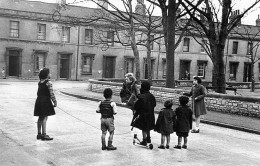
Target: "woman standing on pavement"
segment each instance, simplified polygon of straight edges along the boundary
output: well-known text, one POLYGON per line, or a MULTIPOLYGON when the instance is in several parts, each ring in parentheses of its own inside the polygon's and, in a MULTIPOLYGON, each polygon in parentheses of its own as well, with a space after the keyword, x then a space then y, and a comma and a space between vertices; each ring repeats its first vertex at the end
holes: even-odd
POLYGON ((34 116, 38 116, 37 129, 38 130, 37 139, 46 140, 53 140, 53 138, 49 137, 46 133, 46 125, 48 117, 48 116, 55 115, 55 112, 54 107, 58 106, 57 105, 57 102, 54 94, 53 91, 52 83, 49 80, 50 76, 50 72, 48 68, 44 68, 40 71, 39 76, 39 78, 40 80, 38 84, 37 98, 35 104, 34 112, 34 116), (41 131, 42 129, 42 133, 41 131))
POLYGON ((193 122, 193 130, 190 132, 195 133, 199 133, 200 130, 199 129, 200 119, 201 115, 205 115, 206 113, 206 109, 205 105, 204 98, 206 94, 205 91, 205 87, 202 85, 200 84, 202 83, 201 78, 200 78, 196 76, 196 77, 193 78, 193 85, 190 92, 188 93, 183 93, 183 95, 190 96, 192 97, 192 106, 193 114, 195 117, 195 125, 193 122))

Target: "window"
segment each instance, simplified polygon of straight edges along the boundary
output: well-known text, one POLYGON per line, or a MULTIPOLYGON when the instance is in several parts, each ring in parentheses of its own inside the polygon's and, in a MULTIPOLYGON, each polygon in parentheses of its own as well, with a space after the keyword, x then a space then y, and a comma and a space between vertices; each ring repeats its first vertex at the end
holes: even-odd
POLYGON ((38 30, 37 39, 40 40, 45 40, 46 38, 46 25, 44 24, 38 24, 38 30))
POLYGON ((207 42, 207 40, 202 40, 201 47, 201 52, 204 53, 205 53, 205 49, 207 42))
POLYGON ((85 29, 85 43, 88 44, 93 44, 93 29, 85 29))
POLYGON ((63 26, 62 29, 62 34, 61 38, 62 42, 69 43, 70 41, 70 27, 67 27, 63 26))
POLYGON ((167 69, 166 59, 163 59, 162 63, 163 71, 163 78, 166 77, 166 73, 167 69))
POLYGON ((125 73, 134 73, 134 58, 125 58, 125 73))
POLYGON ((19 38, 19 22, 17 21, 10 21, 10 37, 19 38))
POLYGON ((114 32, 112 31, 108 31, 107 34, 107 39, 108 45, 109 45, 113 46, 114 44, 114 32))
POLYGON ((35 60, 35 66, 34 64, 35 68, 35 72, 39 72, 41 68, 42 69, 44 66, 45 68, 45 56, 46 54, 42 52, 35 52, 34 56, 35 60))
POLYGON ((92 54, 82 54, 82 74, 92 74, 92 70, 94 55, 92 54))
POLYGON ((247 55, 252 55, 253 53, 253 43, 252 42, 248 42, 247 51, 247 55))
POLYGON ((183 52, 189 52, 190 39, 188 38, 184 38, 183 47, 183 52))
POLYGON ((197 61, 198 71, 198 77, 205 78, 205 73, 206 69, 205 71, 207 65, 207 61, 197 61))
POLYGON ((236 41, 234 41, 233 44, 232 54, 237 54, 238 48, 238 42, 236 41))
POLYGON ((239 62, 230 62, 229 64, 230 70, 229 79, 232 80, 236 80, 236 79, 237 70, 239 62))

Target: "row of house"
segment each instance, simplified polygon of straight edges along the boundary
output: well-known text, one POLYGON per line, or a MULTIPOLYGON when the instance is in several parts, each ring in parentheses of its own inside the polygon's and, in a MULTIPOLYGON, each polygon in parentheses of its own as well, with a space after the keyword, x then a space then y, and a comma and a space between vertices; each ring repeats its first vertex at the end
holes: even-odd
MULTIPOLYGON (((6 76, 8 77, 32 79, 36 79, 41 68, 46 67, 50 68, 53 79, 84 80, 91 78, 123 78, 125 73, 131 72, 135 72, 134 56, 131 47, 124 47, 117 43, 113 43, 115 36, 114 32, 109 29, 104 28, 103 32, 106 39, 111 44, 98 44, 95 35, 97 25, 93 26, 80 24, 71 26, 62 21, 56 22, 54 18, 57 7, 57 4, 22 0, 0 0, 0 69, 5 70, 6 76)), ((201 45, 191 36, 185 35, 181 42, 176 50, 175 59, 175 73, 176 79, 188 79, 187 72, 191 76, 199 75, 203 80, 210 81, 212 77, 212 62, 201 45)), ((226 55, 224 60, 226 65, 226 79, 230 81, 243 82, 251 81, 251 63, 247 57, 249 53, 249 46, 248 41, 236 35, 228 37, 225 51, 226 55)), ((164 79, 166 75, 166 61, 165 48, 162 41, 160 46, 154 41, 152 49, 152 75, 154 79, 164 79)), ((75 6, 69 6, 69 10, 64 11, 63 15, 65 21, 67 16, 74 17, 81 17, 85 15, 90 15, 100 9, 75 6)), ((138 48, 140 56, 141 74, 141 79, 147 78, 147 66, 146 49, 140 46, 138 48)), ((256 81, 259 81, 260 66, 258 62, 254 69, 256 81)), ((254 29, 253 34, 258 30, 258 26, 250 26, 254 29)), ((138 2, 143 4, 143 1, 138 2)), ((154 34, 155 36, 161 34, 154 34)))

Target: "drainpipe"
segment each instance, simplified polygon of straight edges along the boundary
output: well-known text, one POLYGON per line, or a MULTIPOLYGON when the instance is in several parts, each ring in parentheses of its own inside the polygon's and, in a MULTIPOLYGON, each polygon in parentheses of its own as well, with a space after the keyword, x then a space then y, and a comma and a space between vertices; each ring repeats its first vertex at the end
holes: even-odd
POLYGON ((80 44, 79 46, 80 42, 80 24, 78 27, 78 38, 77 49, 76 62, 76 81, 78 81, 78 64, 79 52, 79 48, 80 44))

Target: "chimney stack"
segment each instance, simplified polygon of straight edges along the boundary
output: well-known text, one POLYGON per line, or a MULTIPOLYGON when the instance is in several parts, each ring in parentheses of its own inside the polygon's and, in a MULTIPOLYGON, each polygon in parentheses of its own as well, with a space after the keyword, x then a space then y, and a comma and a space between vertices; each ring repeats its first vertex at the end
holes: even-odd
POLYGON ((135 8, 135 13, 140 15, 145 16, 146 12, 145 9, 146 11, 146 5, 144 4, 144 0, 137 0, 137 4, 135 8))
POLYGON ((56 0, 56 1, 60 6, 65 5, 66 5, 66 0, 56 0))
POLYGON ((259 19, 260 16, 258 14, 258 18, 256 20, 256 26, 259 26, 260 28, 260 17, 259 19))
MULTIPOLYGON (((230 23, 231 21, 232 20, 236 18, 236 17, 240 15, 240 11, 238 10, 234 10, 236 11, 232 11, 230 16, 229 19, 230 23)), ((241 25, 241 20, 240 18, 238 25, 241 25)))

